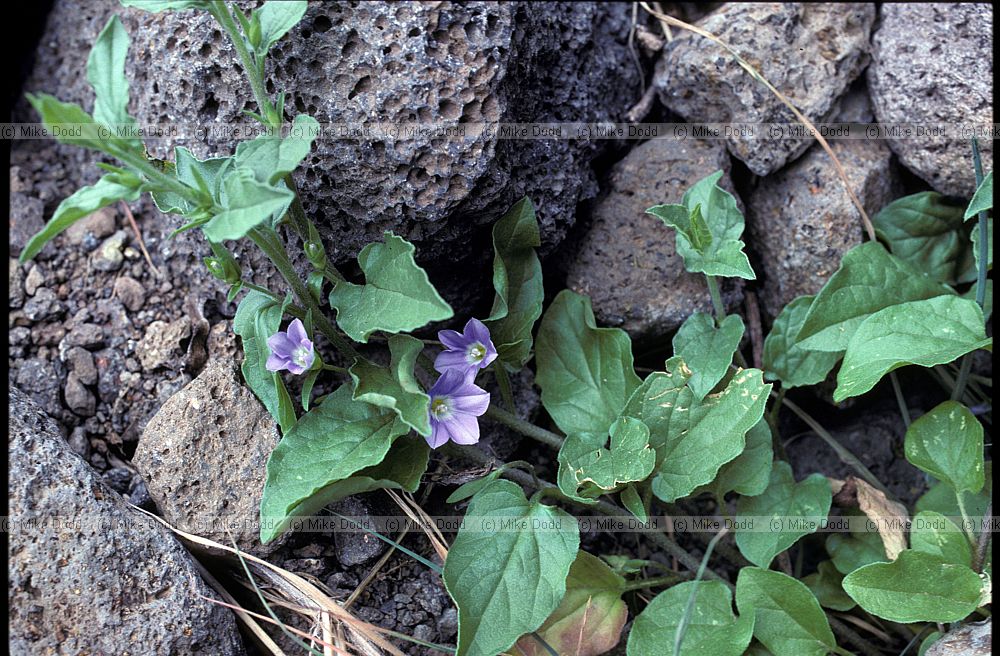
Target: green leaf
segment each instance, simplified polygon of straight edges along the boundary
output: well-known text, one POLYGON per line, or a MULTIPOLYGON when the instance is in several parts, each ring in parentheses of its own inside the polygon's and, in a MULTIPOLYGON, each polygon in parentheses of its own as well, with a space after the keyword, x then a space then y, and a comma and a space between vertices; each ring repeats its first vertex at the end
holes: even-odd
POLYGON ((845 254, 838 269, 815 297, 798 333, 797 340, 802 347, 813 350, 839 352, 845 350, 851 338, 862 322, 872 314, 893 305, 955 293, 951 289, 912 267, 901 259, 889 254, 881 244, 871 241, 855 247, 845 254))
POLYGON ((541 265, 535 250, 540 246, 540 235, 533 204, 526 196, 513 206, 493 227, 494 264, 493 269, 493 285, 496 292, 490 316, 485 322, 490 330, 492 339, 498 351, 498 359, 512 370, 520 370, 531 357, 532 327, 541 315, 544 292, 541 265))
POLYGON ((392 335, 388 341, 391 357, 390 367, 383 367, 361 357, 349 370, 355 384, 354 399, 394 410, 403 422, 425 437, 431 434, 429 411, 430 398, 424 391, 413 375, 416 360, 423 347, 421 340, 407 335, 392 335))
POLYGON ((457 656, 493 656, 510 648, 519 637, 538 629, 559 605, 566 591, 566 579, 579 547, 579 530, 575 518, 560 509, 528 501, 520 487, 508 481, 496 480, 473 497, 464 521, 450 549, 444 568, 444 582, 459 611, 457 656))
POLYGON ((287 0, 280 2, 266 2, 258 9, 253 12, 253 16, 259 17, 261 33, 261 43, 258 53, 265 53, 289 31, 300 22, 308 7, 306 0, 287 0))
MULTIPOLYGON (((917 512, 926 511, 934 511, 947 516, 959 516, 960 512, 957 502, 956 493, 948 483, 938 482, 917 500, 914 507, 917 512)), ((965 507, 970 517, 980 517, 984 515, 989 502, 992 496, 992 462, 985 462, 985 482, 981 491, 977 494, 962 492, 965 507)))
POLYGON ((981 212, 992 209, 993 205, 993 171, 989 171, 984 178, 974 194, 964 215, 964 219, 969 219, 977 215, 981 212))
POLYGON ((541 391, 542 403, 559 428, 566 434, 583 433, 604 435, 616 419, 629 398, 641 381, 634 372, 630 338, 623 330, 612 328, 597 328, 589 299, 564 289, 550 305, 541 322, 537 337, 536 358, 537 370, 536 379, 541 391))
POLYGON ((639 491, 635 485, 628 485, 621 491, 620 498, 623 506, 638 519, 642 522, 647 522, 649 518, 649 511, 648 502, 639 491))
POLYGON ((89 215, 99 209, 110 205, 120 200, 133 201, 139 198, 139 190, 111 182, 106 175, 93 185, 81 188, 61 202, 44 228, 30 239, 19 257, 21 263, 27 262, 40 252, 49 241, 72 225, 78 220, 89 215))
POLYGON ((901 198, 884 207, 872 220, 878 237, 887 243, 892 254, 935 280, 951 284, 975 280, 976 274, 969 240, 970 226, 965 225, 961 206, 949 201, 937 192, 926 191, 901 198))
POLYGON ((99 126, 91 116, 75 103, 65 103, 48 94, 29 94, 25 97, 39 114, 44 126, 59 142, 104 152, 113 156, 116 154, 113 148, 116 142, 128 149, 130 145, 122 143, 122 140, 115 140, 99 126), (74 133, 79 125, 79 133, 74 133))
POLYGON ((971 568, 972 554, 969 542, 964 532, 946 516, 932 511, 924 511, 916 514, 911 525, 910 535, 911 547, 914 551, 925 553, 935 556, 947 563, 964 565, 971 568))
POLYGON ((639 420, 629 417, 620 417, 612 425, 610 431, 610 444, 605 448, 606 439, 602 436, 595 440, 589 434, 579 439, 573 433, 568 436, 559 452, 559 470, 558 480, 563 491, 577 499, 579 486, 589 487, 593 494, 584 493, 586 497, 609 493, 625 483, 644 480, 652 471, 655 463, 655 452, 649 445, 649 429, 639 420))
MULTIPOLYGON (((986 290, 984 296, 984 304, 983 311, 985 320, 989 321, 992 313, 993 291, 993 281, 990 279, 986 279, 986 290)), ((961 297, 970 300, 975 301, 976 297, 976 286, 974 285, 961 297)))
POLYGON ((870 532, 860 532, 851 534, 833 533, 828 536, 825 545, 826 551, 830 555, 837 570, 842 574, 846 575, 861 567, 878 562, 888 562, 883 542, 876 531, 870 532))
POLYGON ((129 38, 117 15, 112 15, 94 43, 89 55, 86 68, 87 78, 95 93, 93 117, 96 121, 111 126, 122 124, 134 124, 135 120, 128 114, 127 107, 129 99, 129 84, 124 71, 129 45, 129 38))
MULTIPOLYGON (((621 597, 625 584, 625 580, 598 558, 584 551, 579 551, 570 569, 566 582, 566 593, 556 610, 549 616, 536 633, 561 656, 597 656, 613 649, 619 641, 621 631, 628 617, 627 608, 621 597)), ((518 641, 514 652, 526 656, 546 656, 549 652, 531 635, 523 637, 518 641)))
POLYGON ((626 654, 630 656, 659 656, 672 653, 676 633, 681 622, 692 590, 697 588, 696 599, 678 656, 694 655, 703 656, 741 656, 751 641, 754 629, 754 611, 744 612, 737 618, 732 610, 732 594, 724 583, 717 581, 688 581, 674 586, 656 596, 635 619, 628 640, 626 654))
POLYGON ((294 198, 294 193, 288 189, 272 186, 258 182, 251 170, 238 168, 226 175, 223 185, 224 209, 201 228, 209 240, 217 242, 242 238, 252 229, 276 216, 283 214, 294 198))
POLYGON ((682 359, 674 357, 666 362, 665 372, 652 372, 631 395, 621 414, 637 418, 650 429, 650 444, 656 452, 656 462, 654 466, 659 467, 667 453, 667 445, 671 435, 671 422, 675 409, 686 413, 693 402, 693 395, 686 385, 691 373, 682 359))
POLYGON ((867 565, 846 576, 843 581, 844 590, 865 610, 881 618, 900 623, 927 622, 956 622, 965 618, 980 605, 984 585, 978 575, 967 566, 946 563, 936 556, 912 550, 905 550, 892 562, 867 565))
POLYGON ((723 378, 732 363, 733 357, 744 334, 744 325, 740 316, 734 314, 726 316, 720 326, 716 327, 714 318, 710 315, 702 312, 695 312, 686 319, 673 338, 674 354, 684 359, 693 372, 687 384, 699 401, 705 397, 723 378))
POLYGON ((736 604, 741 614, 755 615, 754 636, 776 656, 823 656, 836 648, 836 643, 825 614, 814 596, 803 583, 782 573, 753 567, 743 567, 739 573, 736 586, 736 604))
POLYGON ((395 440, 407 432, 407 427, 398 420, 392 411, 352 400, 351 385, 343 385, 316 407, 301 417, 293 429, 283 437, 270 456, 267 466, 267 477, 261 503, 261 540, 265 543, 277 537, 285 528, 293 515, 307 515, 329 502, 322 492, 327 487, 364 469, 381 463, 395 440))
POLYGON ((770 531, 737 529, 736 542, 740 551, 749 561, 766 569, 776 555, 789 548, 803 536, 816 532, 827 518, 832 500, 832 494, 829 482, 820 474, 813 474, 796 484, 790 464, 777 460, 773 464, 767 489, 762 494, 752 497, 740 497, 737 508, 737 517, 771 517, 770 531))
POLYGON ((266 340, 279 330, 283 314, 282 306, 269 296, 251 289, 240 303, 233 321, 234 332, 241 337, 244 354, 244 360, 241 368, 245 381, 275 420, 280 421, 279 395, 272 372, 268 371, 265 366, 270 353, 266 340))
POLYGON ((292 429, 297 422, 297 418, 292 400, 286 388, 279 372, 272 372, 272 376, 277 394, 278 402, 278 414, 277 419, 280 428, 283 435, 292 429))
POLYGON ((843 612, 850 610, 857 605, 844 591, 842 587, 843 574, 838 571, 832 561, 826 560, 819 563, 817 572, 804 577, 802 581, 811 591, 823 607, 843 612))
POLYGON ((353 340, 365 343, 373 331, 381 330, 390 333, 415 330, 433 321, 443 321, 454 316, 451 307, 440 297, 428 278, 426 272, 413 260, 414 246, 391 232, 385 232, 384 243, 370 243, 359 253, 358 262, 365 274, 366 284, 358 285, 345 281, 338 282, 329 295, 330 304, 337 310, 338 324, 353 340))
POLYGON ((745 497, 753 497, 764 492, 769 483, 773 459, 772 436, 771 430, 766 420, 761 419, 745 434, 746 445, 742 453, 735 459, 723 465, 715 479, 709 486, 718 498, 722 498, 726 493, 733 491, 745 497))
POLYGON ((892 306, 874 313, 862 322, 850 340, 837 379, 837 385, 833 397, 836 402, 868 392, 886 374, 900 367, 912 364, 927 367, 948 363, 971 351, 992 346, 992 339, 986 337, 982 311, 976 303, 956 296, 941 296, 892 306))
POLYGON ((979 492, 984 486, 984 428, 967 407, 955 401, 945 401, 912 423, 906 433, 904 443, 906 459, 921 470, 950 485, 957 491, 979 492))
MULTIPOLYGON (((164 172, 172 175, 187 186, 200 191, 205 194, 207 200, 219 205, 223 204, 223 184, 230 169, 234 163, 234 157, 210 158, 201 161, 186 148, 178 146, 175 150, 175 164, 167 162, 169 166, 164 172)), ((173 191, 163 190, 151 192, 153 199, 160 211, 166 213, 190 215, 198 208, 187 199, 173 191)))
POLYGON ((295 117, 289 135, 284 138, 273 136, 261 136, 249 141, 243 141, 237 147, 235 157, 236 166, 252 170, 257 181, 269 185, 275 185, 287 175, 295 170, 310 152, 312 144, 318 134, 319 124, 314 118, 304 114, 300 114, 295 117))
POLYGON ((473 480, 463 484, 456 489, 446 500, 447 503, 457 503, 473 496, 486 487, 500 476, 505 469, 501 467, 478 479, 473 480))
POLYGON ((208 5, 208 0, 120 0, 122 7, 132 7, 153 13, 157 13, 166 10, 207 9, 208 5))
POLYGON ((919 649, 918 648, 917 656, 924 656, 931 646, 933 646, 944 634, 938 631, 933 631, 926 636, 921 642, 919 649))
POLYGON ((716 184, 723 174, 721 170, 698 181, 684 196, 681 205, 660 205, 649 208, 646 212, 660 218, 664 224, 677 230, 676 250, 683 258, 687 271, 730 277, 738 277, 753 280, 755 275, 743 250, 744 244, 741 239, 744 228, 744 218, 737 205, 734 197, 716 184))
MULTIPOLYGON (((689 389, 678 394, 675 407, 662 409, 671 413, 662 448, 658 449, 663 458, 652 481, 652 488, 657 497, 668 503, 688 495, 697 487, 710 482, 714 479, 722 465, 736 458, 745 448, 745 434, 762 418, 771 385, 763 383, 761 370, 748 369, 739 371, 722 392, 708 395, 700 404, 694 399, 689 389)), ((652 437, 653 426, 648 423, 652 437)))
POLYGON ((800 296, 785 306, 775 320, 771 330, 764 342, 763 353, 763 362, 766 380, 780 380, 784 389, 812 385, 822 382, 840 359, 840 352, 814 351, 803 347, 799 342, 797 336, 816 296, 800 296))

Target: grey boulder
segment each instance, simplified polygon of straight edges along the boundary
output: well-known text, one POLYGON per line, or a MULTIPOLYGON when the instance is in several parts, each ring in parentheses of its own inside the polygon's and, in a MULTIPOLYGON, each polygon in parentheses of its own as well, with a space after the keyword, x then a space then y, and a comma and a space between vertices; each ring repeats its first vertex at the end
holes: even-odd
POLYGON ((209 654, 225 656, 245 654, 231 611, 203 598, 215 596, 202 580, 190 556, 166 529, 133 509, 72 451, 53 423, 38 406, 16 388, 11 388, 9 399, 9 490, 11 519, 8 602, 9 610, 10 653, 21 655, 48 653, 97 654, 137 653, 170 655, 209 654))

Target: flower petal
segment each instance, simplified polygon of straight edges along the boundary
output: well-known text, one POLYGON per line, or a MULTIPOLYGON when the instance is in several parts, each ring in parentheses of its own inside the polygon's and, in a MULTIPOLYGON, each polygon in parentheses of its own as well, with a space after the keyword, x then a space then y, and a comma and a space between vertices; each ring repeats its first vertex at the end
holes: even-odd
POLYGON ((454 412, 478 417, 484 414, 489 406, 491 398, 490 394, 471 384, 469 387, 452 396, 452 405, 454 412), (470 388, 479 392, 461 393, 466 391, 470 388))
POLYGON ((269 371, 274 372, 286 369, 290 363, 290 361, 282 356, 281 355, 272 353, 268 358, 264 367, 269 371))
POLYGON ((466 445, 477 444, 480 438, 480 428, 477 419, 471 415, 463 414, 457 414, 454 418, 447 423, 452 440, 457 444, 466 445))
POLYGON ((288 338, 297 345, 300 345, 308 341, 308 336, 301 320, 296 317, 289 325, 287 329, 288 338))
POLYGON ((438 333, 439 340, 443 343, 448 350, 464 350, 469 341, 464 335, 453 330, 443 330, 438 333))
POLYGON ((289 361, 287 367, 289 372, 295 375, 301 375, 308 368, 302 366, 298 364, 293 361, 289 361))
POLYGON ((268 347, 273 354, 277 354, 287 358, 291 357, 291 354, 296 344, 289 339, 287 333, 282 332, 278 332, 267 339, 267 343, 268 347))
POLYGON ((465 373, 456 369, 449 369, 441 375, 428 392, 428 396, 435 397, 437 396, 444 397, 450 396, 452 393, 466 385, 465 373))
POLYGON ((491 338, 489 330, 483 322, 475 318, 471 318, 464 327, 464 332, 467 342, 478 342, 484 345, 491 345, 491 338))
POLYGON ((434 369, 444 374, 448 369, 461 369, 463 372, 471 367, 468 361, 465 353, 461 351, 446 350, 438 354, 434 362, 434 369))
POLYGON ((450 434, 444 426, 444 422, 440 422, 432 419, 431 423, 432 427, 431 435, 425 438, 428 444, 432 449, 436 449, 446 443, 450 439, 450 434))

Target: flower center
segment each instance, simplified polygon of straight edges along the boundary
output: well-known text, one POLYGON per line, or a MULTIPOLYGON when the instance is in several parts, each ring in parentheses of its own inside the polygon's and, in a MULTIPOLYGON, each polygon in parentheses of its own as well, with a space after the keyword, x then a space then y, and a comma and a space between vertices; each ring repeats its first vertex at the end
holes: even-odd
POLYGON ((309 360, 311 355, 311 350, 303 345, 294 349, 292 353, 292 358, 295 363, 300 366, 305 367, 310 364, 309 360))
POLYGON ((430 409, 431 415, 438 420, 443 420, 448 418, 451 413, 447 397, 436 397, 431 400, 430 409))
POLYGON ((478 342, 476 342, 468 347, 468 358, 473 363, 479 363, 485 358, 487 350, 485 346, 478 342))

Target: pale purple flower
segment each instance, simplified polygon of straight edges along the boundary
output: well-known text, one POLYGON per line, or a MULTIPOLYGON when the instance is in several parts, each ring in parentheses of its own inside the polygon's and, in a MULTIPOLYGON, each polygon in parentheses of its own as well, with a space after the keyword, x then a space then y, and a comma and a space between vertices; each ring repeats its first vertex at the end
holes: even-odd
POLYGON ((266 369, 273 372, 286 369, 293 374, 300 375, 313 365, 315 357, 313 343, 309 340, 302 322, 298 319, 294 319, 289 325, 286 332, 279 331, 267 339, 267 344, 271 352, 266 363, 266 369))
POLYGON ((477 443, 481 436, 477 417, 485 414, 490 402, 490 394, 473 383, 464 372, 457 369, 445 371, 429 391, 430 401, 429 413, 432 431, 430 437, 426 438, 431 448, 437 448, 450 440, 458 444, 468 445, 477 443))
POLYGON ((452 330, 446 330, 438 332, 439 340, 445 345, 445 350, 440 353, 435 360, 434 367, 438 372, 444 373, 452 369, 457 370, 474 378, 475 374, 495 360, 497 356, 497 351, 491 340, 489 329, 478 319, 472 318, 466 324, 462 333, 452 330))

